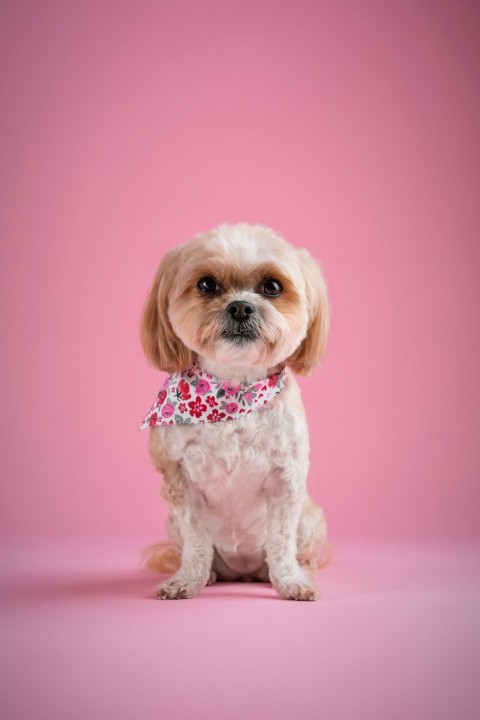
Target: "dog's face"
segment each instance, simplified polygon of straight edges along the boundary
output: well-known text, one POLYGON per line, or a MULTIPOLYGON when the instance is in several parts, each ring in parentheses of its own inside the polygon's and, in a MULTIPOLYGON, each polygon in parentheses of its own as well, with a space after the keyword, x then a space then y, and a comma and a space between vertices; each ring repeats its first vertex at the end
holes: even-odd
POLYGON ((172 372, 185 369, 192 364, 194 353, 220 366, 244 368, 267 368, 289 363, 297 373, 307 374, 311 372, 325 350, 328 331, 328 306, 326 288, 320 269, 307 252, 293 247, 271 230, 263 226, 239 225, 223 225, 169 252, 158 269, 142 320, 142 341, 147 358, 160 369, 172 372))

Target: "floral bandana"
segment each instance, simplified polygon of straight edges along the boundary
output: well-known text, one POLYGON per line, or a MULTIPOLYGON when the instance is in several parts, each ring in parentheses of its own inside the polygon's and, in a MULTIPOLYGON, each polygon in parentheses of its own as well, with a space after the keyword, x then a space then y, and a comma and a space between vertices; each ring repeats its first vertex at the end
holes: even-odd
POLYGON ((187 370, 170 375, 165 381, 140 429, 163 425, 184 424, 211 423, 236 419, 266 405, 270 401, 285 387, 285 370, 252 384, 235 384, 230 381, 223 381, 195 366, 187 370))

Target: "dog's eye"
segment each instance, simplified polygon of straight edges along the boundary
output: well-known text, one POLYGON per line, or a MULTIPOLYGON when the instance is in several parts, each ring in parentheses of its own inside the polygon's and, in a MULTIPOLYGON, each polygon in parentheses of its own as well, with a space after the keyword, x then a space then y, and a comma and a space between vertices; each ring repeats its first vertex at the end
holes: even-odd
POLYGON ((207 294, 208 293, 213 293, 217 291, 219 287, 215 279, 211 276, 207 276, 200 279, 197 284, 198 289, 203 293, 207 294))
POLYGON ((264 282, 262 288, 262 292, 266 295, 270 297, 275 297, 281 294, 283 288, 280 282, 276 279, 270 278, 264 282))

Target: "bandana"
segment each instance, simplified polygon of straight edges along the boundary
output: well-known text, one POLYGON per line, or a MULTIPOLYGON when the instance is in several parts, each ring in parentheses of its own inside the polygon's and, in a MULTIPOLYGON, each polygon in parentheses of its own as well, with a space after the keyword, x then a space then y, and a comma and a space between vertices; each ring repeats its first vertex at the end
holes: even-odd
POLYGON ((236 384, 230 381, 223 381, 195 366, 187 370, 172 374, 166 379, 140 429, 163 425, 209 423, 233 420, 260 408, 266 405, 285 387, 286 375, 284 370, 265 379, 251 384, 236 384))

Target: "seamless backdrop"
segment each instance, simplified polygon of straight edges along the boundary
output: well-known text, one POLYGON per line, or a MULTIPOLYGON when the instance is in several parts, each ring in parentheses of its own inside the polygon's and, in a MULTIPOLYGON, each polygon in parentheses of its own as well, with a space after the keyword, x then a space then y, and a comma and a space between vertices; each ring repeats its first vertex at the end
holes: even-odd
POLYGON ((478 130, 479 6, 475 2, 432 1, 212 2, 73 2, 20 0, 2 5, 0 26, 2 67, 1 169, 1 529, 4 534, 140 534, 162 537, 165 508, 139 426, 162 380, 143 358, 138 337, 139 316, 156 267, 165 250, 221 222, 243 220, 271 225, 293 243, 310 249, 322 264, 331 291, 332 325, 328 355, 314 376, 301 381, 312 435, 311 487, 313 496, 324 506, 333 536, 476 536, 479 530, 479 295, 478 130))

